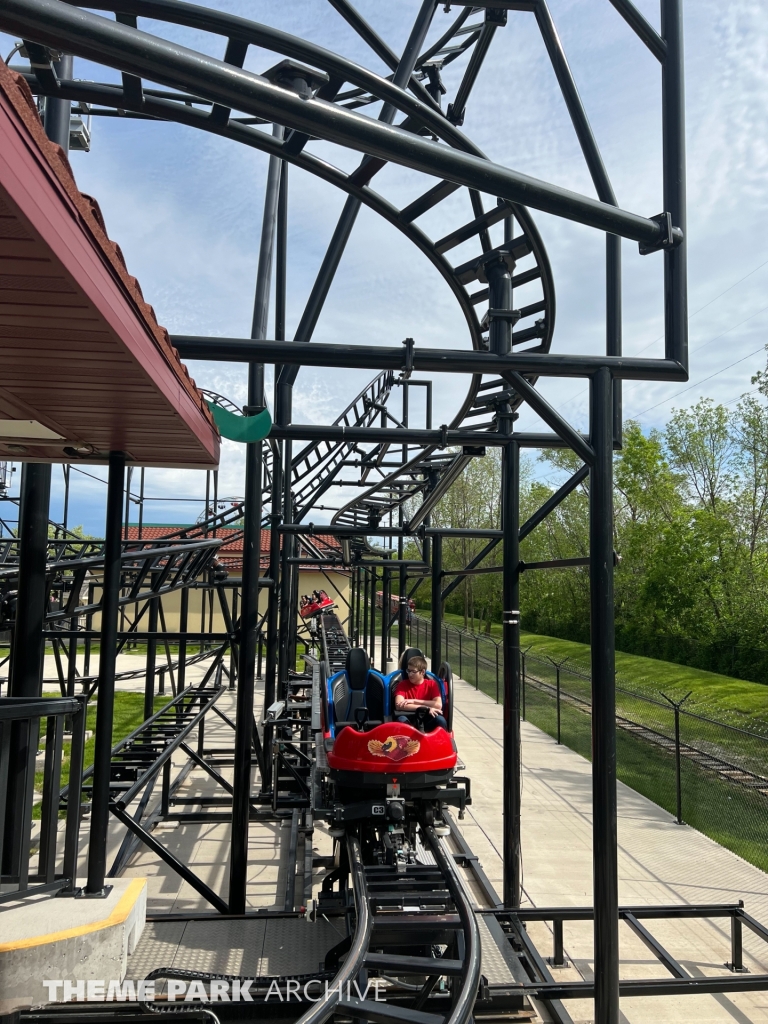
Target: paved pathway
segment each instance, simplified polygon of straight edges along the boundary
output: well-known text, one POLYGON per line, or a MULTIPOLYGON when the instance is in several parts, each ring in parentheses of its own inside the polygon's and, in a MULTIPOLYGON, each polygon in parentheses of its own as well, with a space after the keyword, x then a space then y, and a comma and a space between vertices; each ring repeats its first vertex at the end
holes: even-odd
MULTIPOLYGON (((748 913, 768 924, 768 875, 688 826, 679 826, 668 812, 619 783, 619 897, 622 904, 733 903, 743 898, 748 913)), ((590 905, 592 901, 591 824, 591 763, 529 724, 523 722, 523 857, 525 898, 533 905, 590 905)), ((455 731, 458 747, 472 781, 473 803, 460 826, 498 891, 502 892, 502 709, 489 697, 460 681, 456 685, 455 731)), ((630 1022, 768 1022, 768 991, 727 996, 699 996, 622 1000, 623 1020, 630 1022)), ((692 975, 724 975, 723 963, 730 958, 730 931, 727 922, 654 922, 652 931, 692 975)), ((621 977, 669 977, 626 925, 620 926, 621 977)), ((565 924, 565 942, 568 958, 585 978, 593 976, 591 925, 565 924)), ((768 946, 744 930, 745 964, 753 973, 768 973, 768 946)), ((551 955, 551 936, 546 925, 532 925, 529 930, 545 955, 551 955)), ((594 1019, 590 1002, 568 1002, 568 1009, 579 1024, 594 1019)), ((577 978, 571 967, 554 972, 559 979, 577 978)))

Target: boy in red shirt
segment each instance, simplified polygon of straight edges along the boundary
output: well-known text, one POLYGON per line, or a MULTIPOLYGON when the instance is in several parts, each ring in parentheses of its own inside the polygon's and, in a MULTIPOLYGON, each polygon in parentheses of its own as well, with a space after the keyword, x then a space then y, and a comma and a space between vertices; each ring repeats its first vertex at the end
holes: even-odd
POLYGON ((425 731, 431 731, 438 727, 447 729, 447 723, 442 714, 442 698, 436 680, 425 678, 427 663, 423 657, 417 656, 409 660, 407 666, 407 676, 396 685, 394 695, 396 721, 413 724, 413 715, 421 707, 427 708, 428 712, 424 724, 425 731))

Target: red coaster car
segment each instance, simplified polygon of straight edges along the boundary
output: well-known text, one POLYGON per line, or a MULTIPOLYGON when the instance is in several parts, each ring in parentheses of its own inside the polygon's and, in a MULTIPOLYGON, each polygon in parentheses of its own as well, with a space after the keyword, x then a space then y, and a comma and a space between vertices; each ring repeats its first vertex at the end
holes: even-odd
MULTIPOLYGON (((451 716, 448 681, 429 672, 429 677, 437 681, 443 698, 443 713, 449 725, 448 730, 438 727, 428 732, 421 727, 420 715, 413 715, 408 723, 393 721, 394 689, 403 676, 400 668, 386 677, 371 669, 367 653, 361 648, 354 648, 348 653, 346 668, 328 679, 324 695, 324 734, 327 760, 332 773, 356 773, 356 785, 383 784, 394 775, 422 776, 422 785, 430 785, 449 776, 457 762, 456 748, 450 726, 451 716), (362 775, 376 777, 362 779, 362 775)), ((421 652, 410 648, 403 656, 404 663, 421 652)), ((344 783, 354 784, 352 779, 344 777, 344 783)))
MULTIPOLYGON (((345 669, 328 678, 322 688, 323 742, 326 765, 320 765, 315 811, 337 827, 365 819, 397 831, 404 822, 439 821, 444 803, 459 807, 460 817, 470 798, 469 779, 453 777, 457 766, 457 752, 451 726, 452 716, 451 672, 448 665, 441 666, 440 675, 427 674, 437 682, 443 700, 442 712, 449 728, 438 725, 427 732, 428 724, 420 712, 403 722, 393 720, 394 690, 402 677, 402 668, 385 677, 371 668, 366 651, 356 647, 348 652, 345 669)), ((401 666, 422 652, 408 648, 401 659, 401 666)))
POLYGON ((315 591, 311 595, 305 595, 302 597, 299 610, 302 617, 310 617, 324 611, 327 611, 336 606, 334 602, 324 590, 319 591, 315 591))

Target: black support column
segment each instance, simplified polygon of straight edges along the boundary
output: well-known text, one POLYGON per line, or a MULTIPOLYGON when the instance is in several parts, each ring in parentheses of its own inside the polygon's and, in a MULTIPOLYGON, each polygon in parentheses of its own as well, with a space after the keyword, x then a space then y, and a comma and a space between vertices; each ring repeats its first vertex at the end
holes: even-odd
POLYGON ((112 742, 121 567, 122 504, 125 474, 125 455, 121 452, 111 452, 109 459, 109 466, 104 554, 104 573, 101 618, 97 721, 96 726, 87 891, 91 895, 103 894, 105 884, 110 791, 110 769, 112 742))
MULTIPOLYGON (((48 96, 45 101, 44 118, 44 128, 49 139, 61 146, 65 153, 69 150, 71 107, 71 101, 48 96)), ((53 65, 57 78, 61 80, 71 80, 73 76, 73 57, 69 55, 62 55, 53 65)))
POLYGON ((433 537, 431 548, 431 647, 430 655, 431 663, 431 670, 436 673, 440 666, 442 659, 442 551, 443 539, 442 535, 438 534, 433 537))
MULTIPOLYGON (((230 913, 242 914, 246 908, 246 895, 254 717, 254 695, 257 651, 262 498, 262 440, 246 446, 245 512, 239 656, 236 707, 235 753, 234 757, 229 906, 230 913)), ((249 370, 249 412, 263 405, 264 390, 264 364, 252 364, 249 370)))
MULTIPOLYGON (((21 497, 19 520, 19 585, 15 623, 12 641, 8 697, 39 697, 42 692, 44 657, 43 633, 46 605, 46 572, 48 515, 50 496, 51 466, 27 463, 22 466, 21 497)), ((3 873, 19 876, 21 889, 27 885, 29 858, 26 841, 32 809, 34 776, 34 760, 38 742, 39 724, 31 721, 14 723, 10 728, 10 754, 4 842, 3 873)))
MULTIPOLYGON (((264 691, 264 712, 272 705, 276 698, 279 646, 279 608, 280 536, 278 528, 282 521, 282 448, 280 442, 272 441, 272 480, 270 520, 269 578, 273 581, 269 592, 267 615, 267 646, 264 691)), ((287 291, 288 163, 282 162, 278 198, 276 232, 275 298, 275 339, 285 340, 285 324, 287 291)), ((264 748, 267 753, 265 757, 265 771, 261 789, 265 792, 271 788, 271 726, 265 726, 264 748)), ((279 376, 280 366, 275 366, 275 380, 279 376)))
POLYGON ((591 384, 591 440, 595 453, 595 461, 590 473, 590 569, 592 693, 594 933, 595 965, 595 1020, 601 1024, 619 1024, 619 971, 616 756, 613 524, 613 399, 610 371, 605 368, 598 371, 591 384))
POLYGON ((382 573, 382 619, 381 642, 381 657, 380 661, 382 674, 388 673, 388 656, 390 641, 391 603, 391 569, 384 567, 382 573))
POLYGON ((46 599, 46 566, 51 477, 51 465, 26 463, 22 468, 20 512, 19 519, 19 585, 10 670, 9 696, 40 696, 42 689, 44 647, 43 634, 46 599))
MULTIPOLYGON (((294 534, 283 534, 280 565, 279 647, 278 652, 278 699, 283 698, 289 670, 295 668, 295 660, 291 662, 292 642, 297 628, 295 619, 296 609, 292 607, 291 599, 293 590, 293 567, 289 560, 294 554, 294 534)), ((291 487, 292 465, 292 441, 284 440, 283 446, 282 485, 282 522, 289 525, 293 520, 293 505, 291 487)), ((292 387, 282 389, 283 400, 280 404, 278 416, 280 424, 291 421, 292 387)))
POLYGON ((670 214, 672 224, 683 231, 683 242, 664 251, 665 297, 665 356, 688 366, 687 256, 685 113, 683 29, 682 0, 661 0, 661 33, 668 49, 662 67, 662 108, 664 195, 664 210, 670 214))
MULTIPOLYGON (((263 441, 246 444, 243 563, 233 778, 233 800, 229 892, 230 913, 245 913, 254 733, 255 684, 258 637, 260 557, 261 551, 263 441)), ((272 267, 282 161, 270 156, 261 233, 251 334, 256 340, 266 337, 272 267)), ((248 378, 248 403, 244 411, 248 415, 258 414, 264 407, 264 364, 250 363, 248 378)), ((275 124, 272 135, 281 140, 285 129, 275 124)))
MULTIPOLYGON (((154 715, 154 706, 157 646, 157 640, 148 638, 145 672, 144 709, 144 721, 154 715)), ((159 597, 149 600, 148 625, 148 631, 154 635, 158 632, 159 609, 159 597)))
POLYGON ((375 647, 376 625, 376 607, 377 595, 376 591, 377 583, 377 568, 371 567, 370 574, 370 602, 369 606, 370 622, 370 629, 368 638, 370 663, 375 665, 375 647))
POLYGON ((503 722, 503 821, 504 833, 503 860, 504 876, 503 897, 505 907, 519 907, 521 898, 521 789, 520 668, 519 565, 519 445, 511 440, 503 452, 502 475, 503 578, 503 684, 504 699, 503 722))
MULTIPOLYGON (((503 607, 503 685, 504 699, 503 722, 503 898, 505 907, 520 907, 522 885, 521 862, 521 745, 520 712, 521 681, 519 587, 519 538, 520 518, 519 495, 520 449, 518 441, 510 440, 502 452, 503 607)), ((512 277, 514 262, 509 254, 498 256, 486 263, 484 269, 489 285, 489 348, 497 355, 507 355, 511 349, 513 323, 517 316, 512 311, 513 300, 512 277)), ((511 436, 516 415, 508 401, 498 406, 499 430, 511 436)), ((509 241, 512 234, 512 218, 505 218, 505 240, 509 241)))
POLYGON ((369 585, 369 575, 368 568, 362 568, 362 604, 360 610, 360 616, 362 623, 362 635, 360 639, 360 647, 368 647, 368 596, 371 589, 369 585))
POLYGON ((279 528, 282 517, 280 511, 282 504, 282 455, 280 446, 275 444, 276 453, 273 457, 270 526, 269 576, 273 582, 269 592, 267 618, 267 645, 264 694, 264 708, 265 712, 276 700, 276 686, 278 663, 279 639, 279 589, 278 585, 280 569, 280 535, 279 528))

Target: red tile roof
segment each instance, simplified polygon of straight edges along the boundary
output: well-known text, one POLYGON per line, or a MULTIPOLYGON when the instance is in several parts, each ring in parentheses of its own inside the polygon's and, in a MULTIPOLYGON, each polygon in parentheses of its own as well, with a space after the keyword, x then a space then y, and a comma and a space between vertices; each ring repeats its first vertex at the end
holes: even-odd
MULTIPOLYGON (((241 527, 223 526, 210 531, 208 537, 222 538, 225 542, 219 550, 218 558, 230 571, 242 569, 243 532, 241 527)), ((156 540, 161 539, 184 528, 175 523, 167 525, 150 525, 142 527, 141 540, 156 540)), ((262 567, 267 567, 271 534, 270 530, 262 529, 260 542, 261 560, 262 567)), ((315 533, 313 539, 338 551, 340 547, 337 538, 331 535, 315 533)), ((139 540, 139 525, 129 525, 126 540, 139 540)))

